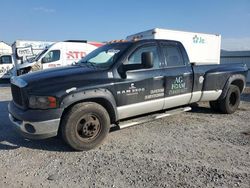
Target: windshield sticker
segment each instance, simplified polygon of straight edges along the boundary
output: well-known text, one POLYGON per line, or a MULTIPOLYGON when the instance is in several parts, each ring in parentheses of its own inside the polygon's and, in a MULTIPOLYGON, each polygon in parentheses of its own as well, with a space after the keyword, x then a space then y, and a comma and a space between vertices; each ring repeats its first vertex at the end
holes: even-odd
POLYGON ((109 49, 107 52, 107 54, 114 55, 120 52, 120 50, 116 49, 109 49))

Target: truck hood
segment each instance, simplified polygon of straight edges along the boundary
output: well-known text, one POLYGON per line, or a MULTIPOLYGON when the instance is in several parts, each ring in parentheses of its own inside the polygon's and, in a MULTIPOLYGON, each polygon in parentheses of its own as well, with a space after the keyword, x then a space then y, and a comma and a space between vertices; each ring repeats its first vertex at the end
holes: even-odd
POLYGON ((97 74, 103 74, 108 71, 102 71, 105 69, 89 66, 71 65, 73 66, 69 66, 54 68, 49 69, 26 74, 26 75, 19 76, 18 79, 20 79, 27 83, 27 88, 34 91, 34 90, 38 91, 45 87, 49 88, 50 87, 54 89, 71 86, 77 86, 81 85, 84 81, 88 80, 88 83, 90 79, 102 78, 97 74))

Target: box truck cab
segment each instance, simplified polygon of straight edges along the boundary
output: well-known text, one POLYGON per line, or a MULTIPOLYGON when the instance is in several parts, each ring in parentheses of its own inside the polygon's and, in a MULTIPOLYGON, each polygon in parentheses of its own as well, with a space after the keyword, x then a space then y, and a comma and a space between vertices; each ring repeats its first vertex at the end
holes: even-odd
POLYGON ((26 63, 22 64, 17 68, 18 70, 18 75, 45 69, 57 67, 62 66, 70 65, 73 63, 78 61, 92 51, 104 44, 96 42, 91 42, 75 40, 67 40, 69 41, 59 42, 55 43, 49 46, 39 54, 36 57, 31 63, 26 63))
POLYGON ((13 71, 13 56, 10 54, 3 54, 1 55, 0 56, 0 79, 8 79, 12 77, 10 76, 13 76, 15 71, 13 71))

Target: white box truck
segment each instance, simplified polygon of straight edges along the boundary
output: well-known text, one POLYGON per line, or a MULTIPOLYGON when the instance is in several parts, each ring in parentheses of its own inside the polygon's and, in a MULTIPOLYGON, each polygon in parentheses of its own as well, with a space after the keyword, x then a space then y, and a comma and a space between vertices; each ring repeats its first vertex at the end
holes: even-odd
POLYGON ((17 75, 25 74, 29 72, 34 72, 34 71, 63 66, 70 65, 73 63, 78 61, 83 57, 97 48, 103 45, 103 43, 95 42, 89 42, 85 40, 66 40, 68 41, 61 42, 57 42, 49 46, 34 58, 32 62, 28 62, 21 64, 20 64, 16 67, 17 71, 17 75))
POLYGON ((213 34, 198 33, 194 32, 189 32, 172 30, 156 28, 154 29, 153 29, 127 36, 126 40, 131 40, 138 39, 136 40, 145 39, 158 39, 173 40, 180 41, 184 46, 188 54, 191 63, 200 64, 220 64, 220 59, 221 39, 221 35, 213 34))

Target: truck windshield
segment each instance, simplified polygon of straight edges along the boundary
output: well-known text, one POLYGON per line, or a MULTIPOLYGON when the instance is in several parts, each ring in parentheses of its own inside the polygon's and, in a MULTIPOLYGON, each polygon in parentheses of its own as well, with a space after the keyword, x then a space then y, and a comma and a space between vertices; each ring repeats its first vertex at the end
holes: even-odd
POLYGON ((112 43, 114 44, 109 44, 99 48, 90 53, 77 63, 81 65, 88 64, 95 66, 102 67, 110 67, 116 60, 119 56, 121 54, 130 46, 130 43, 112 43))

